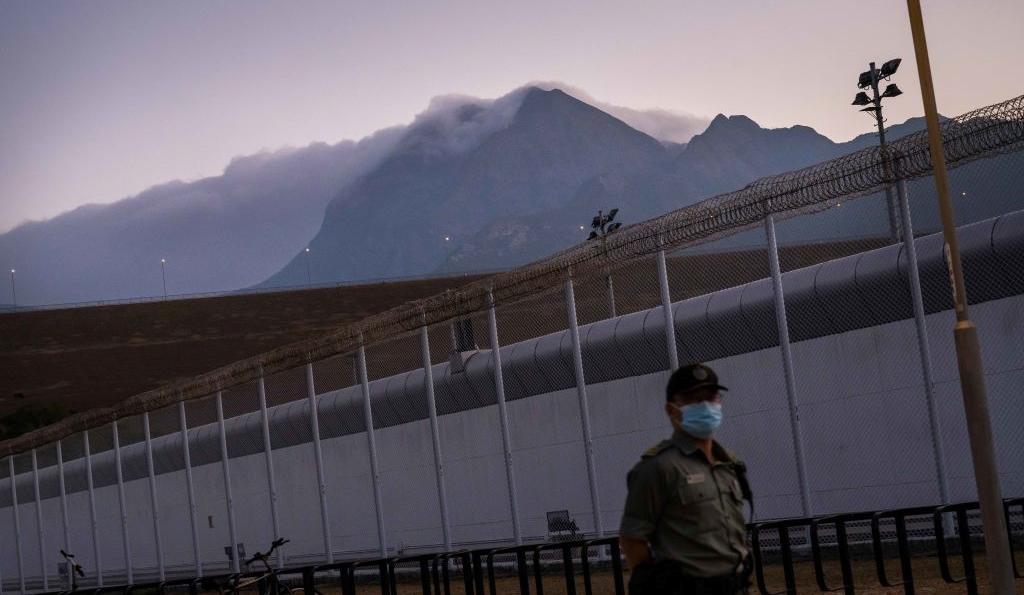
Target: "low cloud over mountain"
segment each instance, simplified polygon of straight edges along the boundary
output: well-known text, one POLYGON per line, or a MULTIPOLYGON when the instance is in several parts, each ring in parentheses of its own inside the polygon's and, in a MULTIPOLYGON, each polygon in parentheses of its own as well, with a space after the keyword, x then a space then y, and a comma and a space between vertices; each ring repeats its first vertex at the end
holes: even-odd
MULTIPOLYGON (((876 143, 870 133, 846 143, 835 143, 805 126, 766 130, 745 116, 717 116, 709 122, 697 116, 618 107, 597 102, 581 91, 548 83, 523 87, 491 101, 456 95, 437 98, 408 125, 385 130, 358 142, 322 144, 236 158, 221 175, 190 183, 170 182, 110 205, 87 205, 47 221, 24 224, 0 236, 0 263, 17 269, 17 295, 20 304, 70 302, 161 294, 160 258, 167 258, 167 290, 171 294, 344 281, 510 267, 542 257, 583 240, 588 230, 579 230, 599 208, 618 207, 625 223, 636 222, 748 184, 756 178, 813 164, 876 143)), ((786 222, 788 239, 799 240, 885 233, 885 215, 879 200, 871 197, 798 223, 786 222)), ((977 218, 1012 209, 999 189, 1014 187, 1013 172, 1024 171, 1024 162, 1009 168, 1002 160, 1024 160, 1021 155, 1008 155, 966 166, 979 172, 970 216, 977 218)), ((915 182, 910 186, 919 230, 933 224, 929 184, 915 182)), ((921 127, 917 120, 890 129, 893 138, 921 127)))

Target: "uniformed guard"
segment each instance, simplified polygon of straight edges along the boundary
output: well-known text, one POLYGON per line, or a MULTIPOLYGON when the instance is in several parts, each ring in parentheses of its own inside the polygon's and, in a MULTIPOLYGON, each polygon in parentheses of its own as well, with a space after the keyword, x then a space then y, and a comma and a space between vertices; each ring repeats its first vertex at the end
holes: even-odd
POLYGON ((711 595, 745 593, 749 580, 749 564, 742 499, 751 497, 743 463, 712 438, 722 421, 721 391, 726 391, 711 368, 700 363, 679 368, 667 383, 665 412, 674 430, 672 437, 647 450, 627 476, 628 492, 620 529, 620 543, 631 573, 630 594, 711 595))

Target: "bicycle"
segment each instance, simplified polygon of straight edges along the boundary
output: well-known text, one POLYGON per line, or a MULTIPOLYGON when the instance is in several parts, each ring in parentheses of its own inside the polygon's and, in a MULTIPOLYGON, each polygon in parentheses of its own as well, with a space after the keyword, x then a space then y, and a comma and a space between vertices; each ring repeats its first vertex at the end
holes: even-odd
MULTIPOLYGON (((305 590, 301 588, 292 588, 278 580, 277 573, 271 566, 269 560, 275 551, 289 541, 288 539, 280 538, 273 541, 269 550, 265 553, 257 552, 243 563, 247 569, 258 561, 262 563, 264 567, 263 573, 238 582, 225 589, 213 579, 206 583, 205 588, 213 587, 222 595, 236 595, 243 589, 266 582, 267 588, 258 587, 261 595, 305 595, 305 590)), ((315 587, 312 595, 323 595, 315 587)))
POLYGON ((70 566, 70 575, 71 587, 69 592, 74 592, 78 590, 78 586, 77 577, 85 578, 84 572, 80 564, 78 564, 73 554, 67 552, 60 548, 60 554, 70 566))

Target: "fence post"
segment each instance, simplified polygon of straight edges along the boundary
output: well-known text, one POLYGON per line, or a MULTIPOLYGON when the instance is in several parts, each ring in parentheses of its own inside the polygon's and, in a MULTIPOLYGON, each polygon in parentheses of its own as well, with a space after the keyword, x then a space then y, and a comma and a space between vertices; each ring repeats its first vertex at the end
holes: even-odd
POLYGON ((134 584, 134 580, 131 562, 131 550, 128 529, 128 521, 126 497, 124 488, 122 462, 120 448, 118 424, 116 419, 111 424, 113 437, 117 485, 118 491, 118 498, 120 510, 126 577, 126 581, 128 585, 134 584))
POLYGON ((9 465, 9 472, 12 506, 12 510, 14 522, 16 554, 19 578, 20 592, 24 595, 26 590, 24 572, 23 556, 22 549, 21 528, 18 507, 14 456, 13 454, 8 457, 9 465))
POLYGON ((182 439, 182 450, 186 483, 194 561, 197 579, 204 575, 198 535, 197 516, 197 505, 195 497, 191 463, 186 410, 184 401, 178 401, 180 432, 182 439))
POLYGON ((897 192, 902 224, 903 241, 907 256, 907 270, 913 305, 918 346, 923 376, 930 429, 932 436, 933 455, 941 501, 944 505, 950 503, 948 481, 945 470, 944 453, 942 442, 939 419, 935 401, 933 377, 925 314, 921 289, 916 249, 913 233, 906 183, 901 176, 897 182, 897 192))
POLYGON ((151 501, 155 549, 157 559, 158 577, 161 582, 165 580, 165 573, 159 515, 155 470, 154 466, 149 412, 143 412, 143 423, 147 470, 151 501))
POLYGON ((617 312, 613 278, 610 272, 606 276, 606 287, 608 304, 609 314, 609 318, 613 318, 617 317, 617 312))
POLYGON ((603 536, 603 527, 593 449, 593 441, 591 433, 589 407, 583 363, 574 292, 573 281, 571 275, 566 278, 564 285, 564 290, 567 313, 568 326, 572 343, 575 379, 580 412, 584 447, 592 509, 594 527, 598 537, 603 536))
POLYGON ((101 551, 99 546, 97 516, 96 512, 94 482, 93 471, 91 461, 91 447, 88 430, 83 431, 83 439, 84 455, 86 466, 86 473, 91 533, 92 539, 97 587, 103 587, 103 569, 101 551))
POLYGON ((324 550, 327 563, 333 563, 333 551, 331 539, 327 501, 327 492, 318 420, 318 402, 316 394, 312 367, 312 363, 307 363, 305 370, 306 374, 307 395, 310 411, 310 421, 313 440, 314 453, 318 484, 319 504, 320 504, 324 550))
POLYGON ((235 573, 240 573, 240 564, 237 540, 230 473, 230 469, 226 435, 226 428, 223 410, 223 403, 222 390, 217 390, 215 398, 222 467, 223 480, 225 489, 225 500, 228 519, 229 537, 229 547, 232 554, 232 566, 235 573))
POLYGON ((424 385, 427 402, 429 419, 431 428, 432 442, 435 466, 439 505, 442 525, 442 532, 445 551, 451 551, 451 540, 444 472, 443 458, 439 434, 439 427, 437 415, 436 399, 432 369, 431 354, 429 344, 429 332, 425 315, 421 315, 423 324, 420 335, 420 342, 424 373, 424 385))
MULTIPOLYGON (((64 548, 66 552, 71 552, 70 540, 69 515, 68 517, 66 490, 62 449, 62 440, 56 440, 56 447, 59 493, 61 508, 62 532, 64 548)), ((71 590, 73 568, 71 562, 67 561, 65 564, 68 579, 67 588, 71 590)))
POLYGON ((489 339, 491 344, 495 388, 500 422, 508 491, 515 543, 518 545, 522 543, 522 537, 519 519, 517 495, 515 486, 508 415, 505 398, 504 385, 497 326, 493 290, 489 290, 487 294, 489 339))
POLYGON ((768 251, 773 284, 774 298, 780 350, 782 356, 794 449, 801 495, 803 516, 812 516, 812 509, 800 425, 798 401, 788 329, 788 325, 778 252, 778 247, 773 215, 769 214, 765 219, 765 227, 769 246, 768 251))
MULTIPOLYGON (((264 376, 261 366, 257 382, 265 460, 267 474, 269 502, 271 515, 273 537, 275 541, 280 538, 280 531, 277 507, 277 499, 276 484, 272 452, 272 445, 269 427, 269 418, 267 406, 264 376)), ((280 570, 284 567, 285 555, 279 550, 277 554, 277 566, 280 570)))
POLYGON ((37 525, 39 558, 40 563, 42 586, 44 591, 48 591, 48 575, 46 566, 45 541, 43 526, 43 517, 41 507, 41 501, 39 485, 39 477, 37 457, 37 452, 34 447, 31 451, 31 456, 33 476, 33 485, 37 525))
POLYGON ((387 545, 383 513, 379 473, 369 385, 365 349, 362 335, 360 335, 358 353, 357 351, 359 379, 361 384, 363 399, 364 419, 367 435, 373 489, 380 549, 382 557, 387 557, 387 545))
POLYGON ((659 249, 657 256, 657 266, 659 278, 660 297, 662 304, 669 364, 669 371, 675 371, 679 366, 678 352, 675 335, 674 319, 667 268, 666 255, 664 249, 659 249))

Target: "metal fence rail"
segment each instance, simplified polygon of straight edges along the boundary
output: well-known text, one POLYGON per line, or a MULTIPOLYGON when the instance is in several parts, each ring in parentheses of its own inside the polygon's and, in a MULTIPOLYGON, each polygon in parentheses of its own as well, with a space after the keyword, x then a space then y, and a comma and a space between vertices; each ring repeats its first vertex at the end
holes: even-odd
MULTIPOLYGON (((977 595, 980 576, 974 558, 982 536, 977 518, 978 502, 967 503, 875 511, 820 517, 806 517, 750 524, 747 528, 751 550, 749 582, 762 595, 805 592, 838 592, 854 595, 858 589, 897 588, 907 595, 934 591, 937 586, 963 584, 964 593, 977 595), (915 576, 915 559, 928 561, 936 576, 927 581, 915 576), (854 578, 853 563, 871 561, 875 576, 854 578), (849 526, 868 523, 871 532, 868 538, 850 538, 849 526), (813 583, 798 581, 797 566, 809 564, 813 569, 813 583), (930 527, 913 535, 908 528, 910 519, 925 519, 930 527), (767 578, 769 569, 782 576, 781 590, 767 578), (946 529, 948 514, 955 519, 952 531, 946 529), (958 563, 960 575, 951 569, 958 563), (891 520, 892 528, 881 526, 891 520)), ((389 556, 262 570, 255 561, 245 569, 219 575, 112 585, 82 592, 113 593, 154 592, 160 594, 187 589, 190 594, 213 591, 278 593, 282 585, 291 584, 308 593, 335 587, 344 595, 355 595, 360 587, 378 590, 383 595, 397 595, 400 591, 433 594, 495 595, 512 592, 542 595, 548 590, 574 595, 579 587, 585 595, 598 592, 625 595, 628 578, 616 536, 597 539, 562 540, 469 550, 442 551, 406 556, 389 556), (499 577, 512 584, 499 586, 499 577)), ((1007 499, 1002 507, 1009 523, 1024 532, 1024 499, 1007 499)), ((1011 536, 1011 551, 1020 550, 1021 537, 1011 536)), ((1014 568, 1016 578, 1024 582, 1023 569, 1014 568)), ((46 595, 69 592, 63 589, 46 595)))

